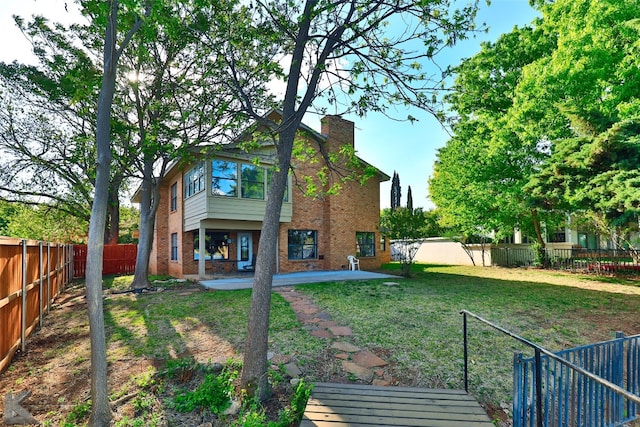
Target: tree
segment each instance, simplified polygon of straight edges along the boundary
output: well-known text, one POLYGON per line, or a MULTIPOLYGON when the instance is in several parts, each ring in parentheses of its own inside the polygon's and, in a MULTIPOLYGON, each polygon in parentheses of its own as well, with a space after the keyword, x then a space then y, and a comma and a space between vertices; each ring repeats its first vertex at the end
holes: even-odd
POLYGON ((274 76, 268 70, 271 65, 270 48, 261 48, 262 40, 270 36, 267 30, 249 27, 251 8, 236 1, 211 3, 198 0, 184 0, 175 4, 165 4, 155 19, 155 24, 151 31, 140 31, 133 37, 131 50, 123 59, 124 73, 137 77, 123 85, 120 95, 124 101, 121 120, 132 124, 135 143, 133 148, 139 159, 135 164, 140 180, 140 233, 133 288, 148 288, 148 269, 156 214, 160 201, 159 185, 170 162, 182 162, 202 152, 212 153, 238 133, 238 129, 244 126, 247 118, 229 85, 229 71, 234 70, 233 80, 243 88, 243 96, 251 100, 252 105, 263 109, 270 105, 265 83, 274 76), (254 70, 238 71, 233 62, 233 53, 229 53, 229 45, 252 57, 243 65, 258 64, 264 68, 262 73, 254 70), (134 106, 133 111, 125 109, 126 104, 134 106))
MULTIPOLYGON (((95 132, 95 112, 100 80, 100 70, 87 50, 81 45, 80 24, 69 29, 50 24, 44 17, 36 17, 29 23, 15 16, 16 24, 31 43, 38 62, 37 66, 14 63, 10 64, 0 63, 0 95, 4 108, 0 110, 0 190, 5 200, 38 205, 45 203, 52 209, 56 209, 85 222, 89 222, 95 181, 95 147, 92 142, 95 132)), ((117 167, 110 178, 110 185, 105 241, 116 241, 119 233, 118 228, 119 191, 127 168, 117 167)))
POLYGON ((391 209, 394 210, 400 206, 401 194, 401 189, 398 175, 394 170, 391 187, 391 209))
POLYGON ((521 79, 523 67, 540 58, 546 57, 555 48, 555 39, 536 29, 528 28, 516 29, 502 36, 494 43, 483 43, 481 52, 453 69, 456 75, 453 91, 447 98, 455 115, 452 138, 439 151, 433 174, 429 181, 429 195, 440 211, 443 225, 450 228, 456 239, 461 242, 482 241, 493 234, 496 238, 513 233, 514 228, 520 228, 526 235, 535 236, 540 244, 544 243, 540 224, 545 221, 548 226, 558 221, 553 213, 541 212, 532 205, 529 195, 523 188, 540 163, 547 155, 542 144, 528 143, 517 135, 507 114, 514 105, 513 92, 521 79))
POLYGON ((413 200, 412 195, 411 188, 409 185, 407 193, 407 209, 411 211, 413 211, 413 200))
POLYGON ((77 243, 86 241, 87 222, 83 221, 60 210, 44 205, 21 204, 16 202, 9 203, 0 201, 0 235, 12 237, 63 243, 77 243))
MULTIPOLYGON (((102 82, 97 106, 96 123, 96 178, 87 249, 86 283, 91 342, 91 391, 92 405, 89 426, 108 426, 111 418, 108 394, 105 327, 103 314, 102 267, 105 222, 109 193, 109 182, 111 163, 111 109, 115 91, 118 61, 134 34, 143 24, 143 17, 135 11, 128 15, 130 25, 122 40, 118 42, 118 30, 119 4, 118 0, 109 0, 104 8, 101 2, 86 1, 84 4, 86 13, 93 14, 95 22, 102 24, 105 29, 102 82)), ((144 14, 149 15, 152 10, 148 6, 144 14)))
POLYGON ((553 143, 559 139, 599 134, 618 121, 640 115, 640 82, 630 76, 637 74, 638 58, 638 30, 628 23, 637 17, 638 0, 607 0, 599 2, 562 0, 540 5, 542 17, 536 28, 548 37, 557 38, 556 47, 547 55, 523 67, 522 77, 514 91, 515 101, 509 114, 510 118, 516 125, 514 129, 523 140, 534 143, 543 138, 553 143))
POLYGON ((608 231, 612 228, 620 234, 620 229, 628 226, 630 222, 635 224, 640 213, 640 172, 638 168, 640 161, 640 118, 619 122, 606 131, 594 137, 583 137, 560 139, 554 144, 552 155, 537 174, 533 176, 527 188, 537 200, 538 204, 549 209, 558 209, 568 212, 577 212, 590 213, 599 225, 600 231, 608 231))
MULTIPOLYGON (((256 28, 268 28, 278 55, 286 56, 291 61, 285 76, 286 87, 282 104, 281 122, 272 122, 262 116, 243 93, 243 84, 235 84, 248 115, 272 131, 276 138, 277 167, 270 189, 259 243, 241 382, 241 386, 250 394, 264 400, 267 393, 267 360, 269 313, 272 278, 276 261, 276 246, 280 212, 296 133, 304 115, 317 97, 324 97, 332 108, 362 115, 371 110, 384 112, 393 104, 414 105, 435 113, 432 96, 438 90, 440 81, 423 70, 420 61, 431 61, 436 53, 464 37, 473 26, 477 1, 454 13, 450 1, 442 0, 425 3, 372 1, 368 2, 308 0, 302 3, 261 2, 254 5, 256 28), (393 26, 393 32, 386 30, 387 25, 393 26)), ((251 63, 248 52, 233 51, 230 55, 232 71, 236 71, 245 63, 251 63)), ((232 76, 230 83, 243 81, 232 76)))
POLYGON ((414 210, 407 208, 400 207, 396 209, 387 211, 381 218, 380 229, 392 240, 395 251, 394 257, 400 259, 402 274, 406 277, 410 277, 413 261, 422 241, 429 233, 425 219, 425 214, 420 207, 414 210))

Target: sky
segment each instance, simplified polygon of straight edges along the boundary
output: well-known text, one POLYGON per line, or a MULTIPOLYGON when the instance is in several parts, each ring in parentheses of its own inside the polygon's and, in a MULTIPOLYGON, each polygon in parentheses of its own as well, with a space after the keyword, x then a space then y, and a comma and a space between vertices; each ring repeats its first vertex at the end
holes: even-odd
MULTIPOLYGON (((423 110, 398 110, 393 116, 406 118, 409 113, 419 120, 414 123, 391 120, 380 114, 371 113, 363 118, 346 115, 342 117, 355 122, 355 148, 358 156, 390 176, 398 171, 401 187, 401 204, 406 205, 407 187, 411 187, 414 207, 434 208, 428 197, 428 180, 431 175, 438 148, 443 147, 449 138, 448 134, 434 118, 423 110)), ((0 61, 8 62, 15 61, 35 64, 30 49, 30 45, 15 25, 12 15, 18 15, 26 18, 38 13, 53 21, 68 24, 77 18, 74 0, 0 0, 0 38, 3 42, 0 51, 0 61)), ((492 0, 489 6, 482 3, 477 19, 479 23, 486 23, 490 32, 480 34, 442 52, 435 60, 442 67, 458 64, 461 59, 470 57, 479 52, 481 41, 495 41, 501 34, 509 32, 516 26, 527 25, 537 16, 537 12, 529 6, 528 0, 492 0)), ((381 185, 381 208, 390 207, 390 180, 381 185)), ((320 117, 309 115, 305 119, 305 123, 316 130, 320 131, 320 117)))

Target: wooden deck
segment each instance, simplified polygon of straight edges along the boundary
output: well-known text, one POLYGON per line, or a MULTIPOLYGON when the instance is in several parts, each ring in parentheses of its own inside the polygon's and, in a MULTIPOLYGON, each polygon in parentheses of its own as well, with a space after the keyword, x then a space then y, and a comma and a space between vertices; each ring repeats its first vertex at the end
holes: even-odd
POLYGON ((363 385, 347 384, 316 383, 306 408, 300 427, 332 427, 411 426, 434 427, 494 427, 488 417, 477 401, 461 390, 427 389, 403 387, 380 387, 363 385))

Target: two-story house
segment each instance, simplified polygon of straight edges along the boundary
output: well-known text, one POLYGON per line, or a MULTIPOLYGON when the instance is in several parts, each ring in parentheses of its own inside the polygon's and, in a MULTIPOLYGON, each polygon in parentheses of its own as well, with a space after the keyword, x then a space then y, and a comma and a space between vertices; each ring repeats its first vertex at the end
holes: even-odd
MULTIPOLYGON (((162 179, 160 204, 157 213, 149 270, 151 274, 168 274, 175 277, 208 277, 242 271, 250 271, 255 262, 275 151, 274 144, 267 142, 257 144, 248 152, 233 144, 225 146, 207 158, 200 158, 188 164, 173 164, 162 179)), ((362 269, 375 269, 390 259, 390 251, 384 236, 379 231, 380 197, 380 182, 389 180, 389 176, 378 170, 364 184, 357 180, 345 182, 337 193, 316 198, 305 196, 295 183, 303 176, 311 177, 326 164, 321 160, 329 153, 337 153, 344 145, 354 147, 354 123, 337 116, 325 116, 319 133, 304 125, 298 130, 299 138, 306 142, 305 156, 294 156, 287 189, 281 210, 276 273, 315 270, 336 270, 348 268, 347 255, 357 255, 362 269)), ((358 158, 359 167, 372 169, 370 165, 358 158)))

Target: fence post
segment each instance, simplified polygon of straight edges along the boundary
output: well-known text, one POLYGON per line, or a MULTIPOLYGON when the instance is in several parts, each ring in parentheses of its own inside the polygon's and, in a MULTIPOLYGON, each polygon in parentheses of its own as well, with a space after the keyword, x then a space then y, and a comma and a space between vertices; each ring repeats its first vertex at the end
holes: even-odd
POLYGON ((468 350, 467 327, 467 316, 466 312, 463 312, 463 343, 464 349, 463 347, 464 369, 464 382, 465 392, 469 393, 468 378, 468 350))
POLYGON ((27 303, 27 258, 27 243, 26 239, 22 239, 22 291, 21 326, 21 346, 22 352, 26 352, 26 341, 27 303))
POLYGON ((542 399, 542 377, 541 354, 540 349, 536 347, 535 350, 535 364, 536 374, 535 378, 536 382, 536 413, 537 423, 536 423, 538 427, 543 427, 542 399))
POLYGON ((50 312, 51 308, 51 246, 50 242, 47 242, 47 312, 50 312))
POLYGON ((43 243, 41 240, 39 243, 39 271, 38 269, 39 277, 39 326, 41 329, 43 322, 43 318, 44 304, 43 300, 44 296, 43 287, 43 243))
POLYGON ((513 427, 520 427, 527 424, 523 418, 523 411, 521 397, 523 395, 522 386, 522 373, 523 367, 522 360, 523 356, 522 353, 514 352, 513 369, 513 396, 512 413, 513 427))

